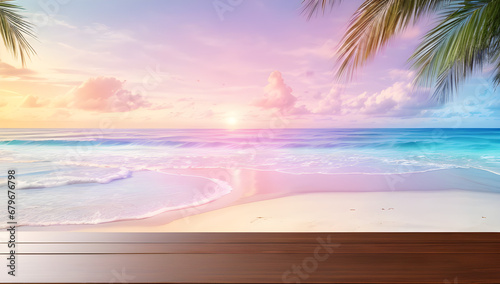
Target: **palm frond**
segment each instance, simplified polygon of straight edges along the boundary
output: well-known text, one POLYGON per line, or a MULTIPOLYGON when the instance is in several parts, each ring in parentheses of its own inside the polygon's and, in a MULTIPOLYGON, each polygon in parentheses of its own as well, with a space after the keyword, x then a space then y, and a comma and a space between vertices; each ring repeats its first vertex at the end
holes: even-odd
POLYGON ((500 28, 500 0, 483 0, 481 1, 456 1, 444 9, 440 15, 440 22, 425 37, 423 42, 417 49, 410 59, 413 68, 417 69, 416 86, 435 86, 433 97, 442 102, 450 100, 456 92, 460 84, 467 78, 474 73, 482 70, 484 65, 495 61, 498 51, 500 28))
POLYGON ((500 18, 497 14, 497 16, 494 20, 494 22, 491 26, 491 32, 492 34, 496 34, 496 38, 490 42, 491 56, 490 63, 492 64, 493 68, 493 76, 492 80, 496 88, 500 85, 500 18))
POLYGON ((321 10, 324 14, 324 12, 328 6, 332 7, 337 3, 343 2, 341 1, 343 0, 302 0, 302 7, 303 5, 302 13, 307 15, 308 20, 309 19, 313 16, 318 14, 321 10))
POLYGON ((495 67, 495 71, 493 75, 493 82, 496 88, 497 87, 500 85, 500 60, 496 62, 495 67))
POLYGON ((337 78, 339 79, 344 77, 351 78, 357 68, 363 65, 369 60, 395 36, 403 31, 409 26, 415 24, 417 20, 428 13, 438 10, 452 0, 382 0, 376 1, 370 0, 366 0, 356 11, 351 20, 348 29, 341 42, 338 52, 338 61, 339 67, 337 71, 337 78))
POLYGON ((35 51, 28 41, 25 36, 35 37, 33 33, 33 26, 22 16, 18 12, 23 9, 19 6, 11 3, 8 3, 12 0, 0 0, 0 33, 4 43, 8 50, 17 58, 19 57, 24 67, 26 60, 31 57, 29 56, 37 53, 35 51))

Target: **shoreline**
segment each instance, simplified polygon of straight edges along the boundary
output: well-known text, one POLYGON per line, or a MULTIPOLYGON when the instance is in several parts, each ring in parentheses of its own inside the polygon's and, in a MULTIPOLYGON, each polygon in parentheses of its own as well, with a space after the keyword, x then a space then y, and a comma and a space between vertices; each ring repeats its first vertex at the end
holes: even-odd
POLYGON ((398 178, 392 181, 381 175, 360 176, 355 174, 343 175, 308 174, 289 174, 270 171, 263 171, 243 169, 190 169, 162 171, 168 174, 192 175, 213 178, 218 174, 229 180, 234 190, 218 199, 198 206, 164 212, 148 218, 118 221, 88 225, 26 226, 18 228, 22 231, 68 231, 91 232, 281 232, 344 231, 372 232, 377 231, 488 231, 500 231, 500 209, 496 209, 500 201, 500 194, 494 190, 500 179, 497 175, 480 172, 472 172, 481 175, 478 180, 489 180, 488 185, 480 184, 458 171, 394 175, 398 178), (432 190, 435 185, 451 184, 452 190, 432 190), (472 186, 480 191, 463 190, 472 186), (434 224, 436 217, 439 222, 434 224))

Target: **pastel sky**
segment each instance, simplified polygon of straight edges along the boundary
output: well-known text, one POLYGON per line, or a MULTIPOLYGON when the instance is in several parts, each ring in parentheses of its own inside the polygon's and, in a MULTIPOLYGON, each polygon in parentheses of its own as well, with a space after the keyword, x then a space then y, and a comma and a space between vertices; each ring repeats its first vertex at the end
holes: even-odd
POLYGON ((0 52, 0 127, 9 127, 162 128, 258 128, 279 127, 300 128, 323 127, 498 127, 500 120, 500 92, 492 88, 487 73, 477 76, 466 83, 453 103, 441 105, 429 100, 427 94, 412 94, 411 82, 413 78, 406 61, 432 20, 420 23, 394 40, 350 82, 338 83, 333 80, 335 49, 347 27, 349 18, 362 1, 346 1, 331 12, 308 21, 300 12, 302 0, 147 0, 116 0, 98 1, 76 0, 25 0, 17 2, 26 8, 25 16, 36 25, 37 40, 31 40, 38 54, 24 68, 1 47, 0 52))

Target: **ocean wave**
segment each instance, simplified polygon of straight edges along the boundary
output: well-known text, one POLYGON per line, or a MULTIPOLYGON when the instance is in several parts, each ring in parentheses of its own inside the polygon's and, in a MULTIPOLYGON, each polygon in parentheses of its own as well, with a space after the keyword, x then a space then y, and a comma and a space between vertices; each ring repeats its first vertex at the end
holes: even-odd
MULTIPOLYGON (((213 178, 146 171, 142 171, 127 180, 121 180, 116 185, 108 184, 102 184, 86 187, 77 187, 70 185, 63 187, 52 188, 50 193, 38 191, 19 191, 19 198, 23 200, 23 214, 19 216, 18 225, 23 226, 75 225, 88 224, 97 224, 118 221, 148 218, 168 211, 185 209, 192 210, 197 206, 212 202, 234 190, 227 182, 213 178)), ((6 217, 4 212, 0 212, 0 218, 6 217)))
POLYGON ((148 146, 155 147, 164 146, 176 148, 242 148, 259 147, 280 149, 293 148, 389 148, 396 147, 415 148, 430 145, 440 145, 444 143, 414 142, 385 142, 363 141, 340 142, 333 141, 321 143, 317 140, 295 139, 277 139, 259 140, 229 139, 230 141, 194 141, 172 140, 153 140, 131 139, 101 139, 97 140, 16 140, 0 141, 0 145, 21 146, 72 146, 81 147, 104 146, 148 146))
POLYGON ((77 184, 97 183, 102 184, 106 184, 118 180, 129 178, 132 176, 132 172, 125 168, 120 168, 118 172, 108 173, 107 175, 86 177, 83 176, 69 175, 66 173, 58 173, 54 176, 47 175, 43 176, 36 176, 37 180, 28 181, 20 179, 17 189, 31 189, 50 188, 68 185, 77 184))
POLYGON ((362 137, 354 135, 343 137, 316 137, 312 135, 305 137, 286 138, 282 135, 270 138, 246 137, 192 137, 187 136, 167 137, 139 137, 69 140, 62 139, 38 140, 26 140, 20 139, 0 141, 0 146, 31 146, 56 147, 125 147, 130 146, 179 148, 202 149, 207 148, 238 149, 257 148, 280 149, 310 148, 337 149, 386 149, 417 150, 427 149, 446 150, 450 149, 461 150, 473 150, 496 149, 499 143, 500 139, 488 137, 483 138, 465 137, 448 137, 437 139, 421 137, 421 139, 412 139, 412 137, 394 137, 374 138, 370 136, 362 137))
MULTIPOLYGON (((51 146, 55 147, 66 146, 84 147, 101 146, 153 146, 151 147, 160 146, 166 146, 182 148, 202 148, 225 147, 231 147, 238 146, 233 143, 221 142, 208 142, 186 141, 156 140, 132 139, 100 139, 98 140, 14 140, 0 141, 0 145, 21 146, 51 146)), ((242 147, 247 147, 247 144, 243 144, 242 147)))
MULTIPOLYGON (((306 171, 301 171, 300 168, 288 169, 282 169, 274 170, 278 172, 296 175, 313 174, 336 175, 357 175, 364 176, 362 175, 371 176, 376 175, 389 176, 393 175, 395 176, 404 174, 405 175, 428 173, 437 172, 435 173, 457 170, 463 170, 482 171, 490 173, 496 175, 500 176, 500 172, 494 170, 478 167, 471 167, 451 166, 446 167, 428 169, 408 171, 376 172, 350 171, 334 172, 330 172, 319 169, 320 170, 306 171)), ((273 171, 268 169, 250 168, 244 168, 250 170, 254 170, 261 171, 259 170, 273 171)))

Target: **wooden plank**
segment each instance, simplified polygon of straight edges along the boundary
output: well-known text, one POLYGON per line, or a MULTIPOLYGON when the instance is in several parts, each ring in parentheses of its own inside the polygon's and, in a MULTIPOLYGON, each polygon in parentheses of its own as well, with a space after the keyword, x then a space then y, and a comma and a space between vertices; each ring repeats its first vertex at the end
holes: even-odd
MULTIPOLYGON (((28 236, 20 231, 17 255, 17 277, 8 277, 5 272, 0 274, 0 282, 110 282, 117 283, 150 282, 208 282, 231 283, 270 282, 292 282, 388 283, 500 283, 500 233, 248 233, 212 233, 96 234, 92 233, 60 234, 44 235, 37 241, 36 236, 28 236)), ((1 250, 4 259, 6 249, 1 250)))
MULTIPOLYGON (((18 244, 18 255, 35 254, 221 254, 273 254, 277 253, 284 254, 293 254, 309 252, 313 252, 319 244, 305 244, 301 243, 291 244, 268 244, 264 243, 246 244, 183 244, 153 244, 141 243, 129 244, 75 243, 53 244, 42 243, 40 244, 28 243, 30 244, 18 244)), ((498 243, 468 243, 422 244, 418 243, 414 244, 376 244, 368 243, 364 244, 360 243, 356 244, 325 244, 325 246, 332 248, 336 254, 347 253, 469 253, 473 254, 478 253, 500 253, 500 242, 498 243)), ((1 253, 0 255, 6 255, 6 253, 1 253)))
MULTIPOLYGON (((17 281, 28 282, 32 281, 41 282, 109 282, 114 278, 127 278, 129 282, 229 282, 233 283, 262 282, 290 282, 299 280, 303 282, 381 283, 445 283, 445 279, 453 283, 455 278, 461 283, 498 283, 500 279, 500 254, 428 254, 412 253, 390 254, 365 254, 361 253, 341 254, 334 254, 322 261, 313 261, 313 253, 305 254, 266 254, 265 256, 258 254, 174 254, 118 255, 28 255, 21 258, 22 263, 20 267, 31 267, 28 274, 25 268, 19 268, 17 281)), ((114 283, 120 283, 120 279, 115 279, 114 283)))
MULTIPOLYGON (((27 243, 31 242, 40 243, 82 242, 121 243, 135 243, 139 242, 156 243, 252 243, 258 242, 271 243, 316 243, 318 237, 332 236, 335 242, 342 243, 365 243, 368 241, 372 243, 429 243, 496 242, 500 242, 500 233, 462 233, 458 232, 414 233, 401 232, 395 233, 378 232, 374 233, 352 233, 348 232, 324 233, 216 233, 106 233, 52 232, 40 232, 18 231, 19 238, 19 243, 27 243)), ((6 239, 0 239, 0 244, 6 242, 6 239)))

